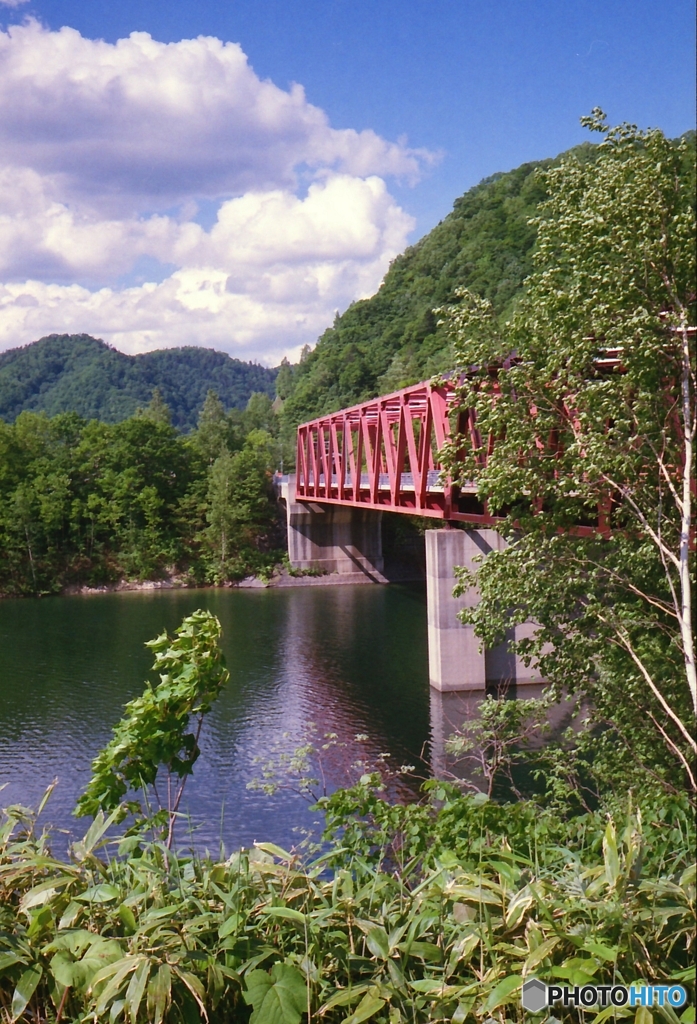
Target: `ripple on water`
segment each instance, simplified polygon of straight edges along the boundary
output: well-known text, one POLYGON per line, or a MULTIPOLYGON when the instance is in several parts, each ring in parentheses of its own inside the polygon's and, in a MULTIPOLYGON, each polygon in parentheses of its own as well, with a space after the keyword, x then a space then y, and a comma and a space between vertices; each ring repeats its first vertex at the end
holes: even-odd
POLYGON ((187 790, 187 808, 200 845, 217 851, 221 836, 228 848, 262 839, 287 844, 298 840, 294 827, 310 828, 318 819, 298 795, 284 791, 271 798, 246 788, 259 771, 255 758, 268 759, 276 749, 291 750, 302 742, 310 722, 316 724, 319 734, 336 733, 339 745, 328 755, 324 769, 329 789, 351 781, 351 765, 360 757, 371 759, 389 751, 394 763, 426 764, 419 759, 423 749, 428 759, 429 723, 425 595, 419 586, 350 586, 251 590, 158 591, 1 602, 0 607, 0 782, 6 785, 1 802, 35 805, 52 779, 59 779, 45 816, 60 828, 79 829, 70 812, 89 775, 90 760, 107 740, 125 702, 140 693, 152 659, 142 644, 165 629, 171 630, 196 607, 207 607, 221 618, 231 681, 206 723, 201 756, 187 790))

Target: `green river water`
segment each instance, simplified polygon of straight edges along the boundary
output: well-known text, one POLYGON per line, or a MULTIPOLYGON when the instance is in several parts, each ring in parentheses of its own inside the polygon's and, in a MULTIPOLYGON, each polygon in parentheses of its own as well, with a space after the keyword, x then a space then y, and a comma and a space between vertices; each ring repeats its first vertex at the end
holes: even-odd
MULTIPOLYGON (((430 733, 425 589, 419 585, 359 586, 348 585, 256 590, 147 591, 0 602, 0 783, 5 784, 0 804, 22 803, 34 807, 53 778, 59 781, 43 817, 57 827, 79 833, 82 824, 70 816, 76 798, 88 779, 91 759, 107 740, 125 702, 141 692, 153 658, 143 643, 165 629, 171 630, 196 607, 208 608, 220 617, 231 682, 205 725, 200 758, 184 798, 198 846, 217 853, 221 837, 227 849, 261 840, 287 844, 299 841, 297 829, 311 827, 317 819, 302 798, 285 790, 270 798, 246 786, 260 772, 254 758, 267 758, 278 745, 289 751, 302 741, 308 723, 315 722, 320 733, 335 732, 341 743, 326 767, 329 788, 349 782, 354 760, 389 752, 393 764, 411 763, 428 775, 430 733)), ((415 793, 417 782, 399 784, 415 793)))

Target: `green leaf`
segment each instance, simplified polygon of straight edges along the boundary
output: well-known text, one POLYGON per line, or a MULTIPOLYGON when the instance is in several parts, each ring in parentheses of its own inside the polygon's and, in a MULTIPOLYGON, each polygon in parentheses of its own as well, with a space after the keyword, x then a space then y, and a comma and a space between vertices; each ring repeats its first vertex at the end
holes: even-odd
POLYGON ((109 1021, 114 1024, 123 1011, 125 1004, 125 1000, 123 999, 113 1001, 109 1014, 109 1021))
POLYGON ((23 958, 16 954, 11 952, 6 952, 4 953, 0 953, 0 973, 18 963, 27 963, 23 958))
POLYGON ((75 896, 76 900, 83 903, 96 903, 100 904, 110 902, 120 897, 120 891, 116 886, 106 883, 101 883, 86 890, 82 893, 75 896))
POLYGON ((261 911, 261 915, 266 916, 275 917, 292 921, 301 924, 305 924, 307 920, 306 915, 292 908, 284 907, 266 907, 261 911))
MULTIPOLYGON (((67 952, 58 951, 52 958, 50 962, 50 971, 55 980, 61 985, 65 987, 74 986, 76 982, 76 964, 67 952)), ((79 975, 79 967, 77 973, 79 975)))
POLYGON ((33 911, 31 917, 31 922, 27 931, 27 937, 33 939, 43 931, 47 927, 52 924, 53 920, 52 912, 50 907, 43 907, 37 911, 33 911))
POLYGON ((610 962, 614 962, 617 958, 619 947, 608 947, 592 941, 586 940, 583 945, 583 949, 604 960, 610 962))
POLYGON ((98 971, 92 979, 92 990, 96 989, 102 982, 108 982, 99 996, 96 1006, 97 1016, 103 1012, 115 996, 119 995, 127 977, 138 966, 138 960, 130 956, 126 956, 120 960, 110 964, 98 971))
POLYGON ((220 939, 224 939, 233 932, 237 931, 241 918, 237 913, 231 915, 221 924, 218 930, 218 935, 220 939))
POLYGON ((381 1010, 386 1005, 386 1000, 378 996, 372 992, 367 992, 364 996, 354 1012, 350 1016, 345 1019, 344 1024, 360 1024, 368 1020, 381 1010))
POLYGON ((603 843, 603 851, 604 857, 606 878, 610 886, 615 886, 620 873, 620 864, 617 847, 615 824, 611 820, 606 827, 603 843))
POLYGON ((224 993, 225 987, 225 976, 219 965, 213 962, 209 964, 208 969, 207 990, 211 1008, 215 1010, 221 999, 224 993))
POLYGON ((514 1002, 513 995, 522 987, 522 978, 518 975, 512 975, 502 980, 490 993, 484 1006, 484 1012, 490 1013, 500 1006, 514 1002))
POLYGON ((42 968, 38 965, 34 965, 22 973, 13 993, 11 1010, 13 1022, 17 1020, 24 1012, 39 984, 43 976, 42 968))
POLYGON ((535 948, 527 958, 524 965, 523 973, 527 974, 543 960, 553 950, 560 940, 559 936, 554 936, 542 942, 539 946, 535 948))
POLYGON ((354 986, 350 989, 342 989, 337 992, 326 1002, 321 1007, 319 1011, 320 1016, 324 1015, 328 1010, 338 1006, 345 1006, 355 1002, 361 996, 367 991, 373 987, 371 983, 366 983, 354 986))
POLYGON ((59 929, 64 929, 71 928, 81 913, 83 913, 83 909, 82 905, 74 900, 72 900, 65 909, 58 925, 59 929))
POLYGON ((482 887, 457 885, 451 888, 450 893, 453 899, 457 899, 470 903, 479 904, 481 903, 499 907, 501 906, 501 898, 493 894, 489 888, 482 887))
POLYGON ((289 862, 293 859, 293 855, 273 843, 259 842, 254 843, 255 848, 259 849, 281 860, 289 862))
POLYGON ((131 908, 123 903, 119 906, 118 915, 125 929, 127 934, 134 934, 137 929, 137 923, 135 917, 131 908))
POLYGON ((112 813, 106 818, 103 812, 99 810, 83 839, 73 844, 73 854, 77 860, 84 860, 102 838, 110 826, 123 814, 120 805, 112 811, 112 813))
POLYGON ((95 940, 95 934, 85 929, 72 929, 59 932, 54 940, 44 947, 44 952, 48 953, 60 950, 69 952, 74 957, 81 955, 95 940))
POLYGON ((175 967, 174 972, 184 984, 195 1000, 205 1020, 207 1018, 205 1003, 205 990, 199 978, 190 972, 182 970, 181 968, 175 967))
POLYGON ((136 1021, 141 1002, 145 991, 149 975, 151 965, 149 960, 142 960, 132 975, 126 994, 125 999, 131 1021, 136 1021))
POLYGON ((375 927, 370 928, 366 935, 366 943, 371 953, 375 956, 383 960, 388 958, 390 950, 390 943, 385 929, 378 925, 373 926, 375 927))
POLYGON ((535 901, 535 895, 527 886, 514 895, 510 901, 507 909, 505 918, 507 926, 511 929, 515 927, 522 918, 525 912, 535 901))
POLYGON ((612 1005, 610 1005, 599 1011, 593 1019, 593 1024, 601 1024, 610 1018, 619 1018, 628 1017, 631 1013, 628 1007, 617 1008, 612 1005))
POLYGON ((20 902, 20 906, 22 910, 27 911, 38 906, 42 906, 52 899, 61 885, 55 879, 51 879, 32 888, 23 895, 20 902))
POLYGON ((245 1001, 254 1008, 249 1024, 298 1024, 307 1006, 306 982, 302 974, 294 967, 281 963, 276 963, 270 973, 260 970, 254 970, 245 977, 246 988, 243 994, 245 1001))
POLYGON ((694 884, 697 876, 697 868, 694 864, 687 867, 679 879, 679 885, 684 888, 691 884, 694 884))
POLYGON ((409 987, 415 991, 427 995, 436 995, 441 993, 448 987, 442 979, 421 979, 414 981, 409 981, 409 987))
POLYGON ((400 944, 399 948, 404 950, 408 954, 427 961, 439 963, 442 958, 442 950, 435 944, 427 942, 415 941, 410 943, 400 944))

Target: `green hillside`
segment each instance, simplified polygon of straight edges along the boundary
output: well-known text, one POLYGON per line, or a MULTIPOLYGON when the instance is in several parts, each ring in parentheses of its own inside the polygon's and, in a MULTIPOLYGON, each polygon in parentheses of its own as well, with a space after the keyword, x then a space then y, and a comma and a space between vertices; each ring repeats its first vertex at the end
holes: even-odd
MULTIPOLYGON (((548 160, 525 164, 512 171, 487 178, 456 201, 452 212, 422 239, 393 262, 376 296, 352 304, 321 337, 316 347, 295 367, 282 367, 277 384, 279 394, 285 401, 283 416, 288 429, 299 422, 410 384, 451 368, 450 348, 432 313, 433 308, 452 300, 454 289, 461 285, 489 299, 502 317, 509 315, 523 282, 531 270, 536 231, 529 223, 545 194, 534 173, 556 161, 548 160)), ((573 150, 580 159, 594 159, 595 146, 588 144, 573 150)))
POLYGON ((45 412, 49 416, 72 410, 87 418, 112 423, 123 421, 148 402, 156 386, 171 409, 173 425, 184 431, 193 430, 208 389, 216 390, 225 408, 244 408, 252 392, 264 392, 273 396, 276 371, 232 358, 224 353, 193 346, 160 350, 129 357, 89 335, 51 335, 26 346, 0 354, 0 418, 12 422, 21 411, 45 412))

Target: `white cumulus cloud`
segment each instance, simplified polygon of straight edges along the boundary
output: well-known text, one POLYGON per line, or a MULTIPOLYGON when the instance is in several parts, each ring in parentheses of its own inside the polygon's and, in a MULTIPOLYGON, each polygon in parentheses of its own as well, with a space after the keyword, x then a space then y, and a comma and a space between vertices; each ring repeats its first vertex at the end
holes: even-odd
POLYGON ((391 259, 403 249, 414 222, 389 195, 385 177, 416 178, 433 155, 382 139, 375 132, 332 128, 324 111, 308 102, 299 84, 286 91, 257 77, 239 45, 205 37, 165 45, 140 32, 113 44, 85 38, 69 27, 54 32, 31 20, 0 33, 0 350, 55 332, 89 332, 128 352, 181 344, 204 344, 271 364, 314 340, 338 309, 375 291, 391 259), (166 268, 155 280, 137 283, 132 273, 140 260, 166 268), (216 221, 205 230, 195 219, 202 200, 217 207, 216 221))

